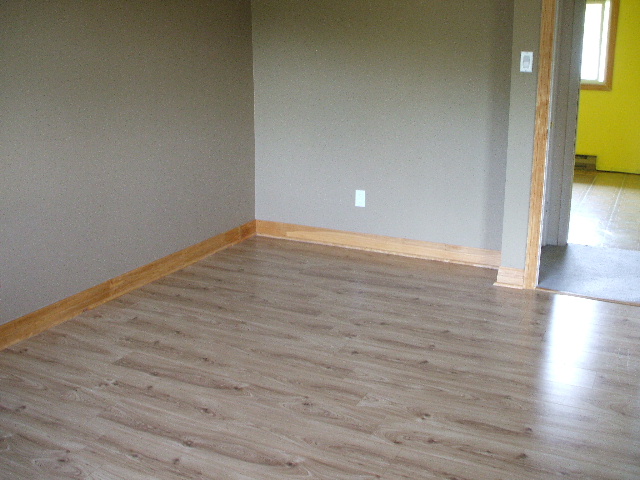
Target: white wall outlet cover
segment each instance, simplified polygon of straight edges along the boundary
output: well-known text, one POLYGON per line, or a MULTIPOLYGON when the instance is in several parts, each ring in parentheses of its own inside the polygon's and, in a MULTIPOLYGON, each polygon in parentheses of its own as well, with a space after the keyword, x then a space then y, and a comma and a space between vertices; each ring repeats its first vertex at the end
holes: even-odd
POLYGON ((533 70, 533 52, 529 52, 521 51, 520 68, 520 72, 531 73, 533 70))
POLYGON ((365 197, 365 191, 363 190, 356 190, 355 193, 355 206, 358 207, 365 207, 365 202, 366 204, 365 197))

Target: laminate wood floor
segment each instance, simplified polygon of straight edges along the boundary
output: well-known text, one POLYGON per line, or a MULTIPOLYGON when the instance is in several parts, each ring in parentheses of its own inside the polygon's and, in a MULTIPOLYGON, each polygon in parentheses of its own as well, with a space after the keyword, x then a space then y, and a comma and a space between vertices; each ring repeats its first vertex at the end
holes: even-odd
POLYGON ((0 353, 0 477, 4 479, 449 479, 640 479, 640 308, 553 294, 493 287, 496 271, 255 237, 0 353))

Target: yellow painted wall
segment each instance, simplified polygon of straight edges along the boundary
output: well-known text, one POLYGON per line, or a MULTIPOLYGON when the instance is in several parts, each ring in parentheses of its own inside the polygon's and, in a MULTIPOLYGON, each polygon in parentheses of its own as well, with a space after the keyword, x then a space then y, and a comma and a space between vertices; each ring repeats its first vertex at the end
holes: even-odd
POLYGON ((613 80, 613 90, 607 91, 581 90, 578 123, 576 153, 580 154, 597 155, 597 170, 640 173, 640 0, 620 0, 620 8, 613 80))

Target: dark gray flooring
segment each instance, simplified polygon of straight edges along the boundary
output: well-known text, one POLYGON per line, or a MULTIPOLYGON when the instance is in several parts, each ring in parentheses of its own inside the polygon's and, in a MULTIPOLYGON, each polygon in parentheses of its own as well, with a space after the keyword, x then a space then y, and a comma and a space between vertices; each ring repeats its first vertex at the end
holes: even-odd
POLYGON ((640 304, 640 251, 625 250, 570 244, 564 247, 552 246, 546 246, 542 248, 539 283, 542 288, 594 298, 640 304))

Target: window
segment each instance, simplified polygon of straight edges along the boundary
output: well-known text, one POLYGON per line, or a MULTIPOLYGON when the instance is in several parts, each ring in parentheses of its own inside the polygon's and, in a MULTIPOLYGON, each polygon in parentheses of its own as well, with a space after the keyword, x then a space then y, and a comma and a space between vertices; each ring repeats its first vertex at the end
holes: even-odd
POLYGON ((610 90, 612 85, 613 69, 613 64, 619 0, 587 0, 586 5, 582 53, 581 76, 581 88, 587 89, 610 90))

